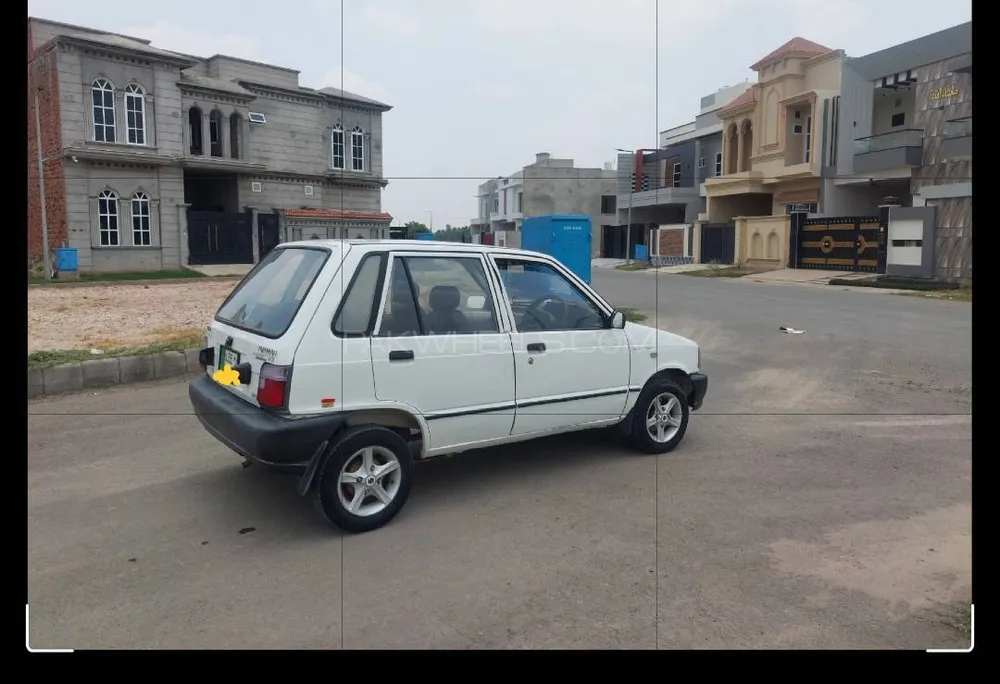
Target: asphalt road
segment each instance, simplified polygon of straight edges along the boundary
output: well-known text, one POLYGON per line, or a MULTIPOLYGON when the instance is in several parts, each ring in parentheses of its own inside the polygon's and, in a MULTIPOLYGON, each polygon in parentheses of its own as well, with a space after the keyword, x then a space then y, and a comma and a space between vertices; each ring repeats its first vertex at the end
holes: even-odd
POLYGON ((419 464, 411 501, 392 524, 374 533, 345 537, 327 527, 294 491, 294 478, 240 467, 238 458, 205 434, 188 412, 185 383, 174 380, 29 403, 29 641, 33 648, 913 648, 967 646, 954 624, 954 607, 969 601, 971 578, 971 307, 964 303, 730 280, 598 271, 594 284, 613 301, 649 312, 651 323, 688 335, 702 343, 710 393, 677 452, 658 458, 638 455, 589 433, 419 464), (802 336, 779 333, 782 324, 807 331, 802 336))

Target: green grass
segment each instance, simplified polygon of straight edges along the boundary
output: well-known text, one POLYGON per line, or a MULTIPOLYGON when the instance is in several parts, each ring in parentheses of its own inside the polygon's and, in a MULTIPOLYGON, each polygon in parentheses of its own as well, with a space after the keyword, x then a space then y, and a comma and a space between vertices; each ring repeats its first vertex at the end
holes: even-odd
POLYGON ((719 277, 730 278, 742 277, 754 273, 754 271, 735 266, 709 265, 709 268, 695 270, 681 271, 678 274, 687 276, 717 278, 719 277))
POLYGON ((628 264, 622 264, 615 267, 616 270, 625 271, 636 271, 645 270, 652 268, 652 264, 645 262, 635 262, 628 264))
POLYGON ((78 279, 68 280, 61 280, 57 278, 48 282, 44 277, 35 275, 29 277, 30 284, 87 282, 113 282, 149 280, 184 279, 205 278, 209 276, 190 269, 178 269, 155 271, 108 273, 81 273, 78 279))
POLYGON ((28 370, 38 370, 64 364, 98 359, 128 356, 147 356, 168 351, 181 351, 199 347, 203 332, 199 329, 177 333, 160 342, 150 345, 131 347, 119 347, 104 350, 103 354, 97 355, 91 354, 89 350, 62 350, 40 351, 28 355, 28 370))
POLYGON ((880 275, 859 279, 851 279, 835 278, 829 281, 829 285, 856 287, 909 290, 923 292, 957 290, 964 288, 961 284, 929 279, 908 278, 880 275))
POLYGON ((639 323, 646 320, 647 316, 632 308, 617 308, 625 315, 626 321, 630 322, 639 323))

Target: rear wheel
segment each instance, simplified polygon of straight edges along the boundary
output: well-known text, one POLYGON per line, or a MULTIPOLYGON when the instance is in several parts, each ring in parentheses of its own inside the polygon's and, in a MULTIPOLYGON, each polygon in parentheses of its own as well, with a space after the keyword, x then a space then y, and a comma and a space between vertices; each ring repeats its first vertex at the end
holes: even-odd
POLYGON ((633 410, 633 423, 630 435, 630 439, 634 447, 648 453, 659 454, 671 451, 681 442, 686 431, 689 417, 689 407, 683 391, 675 384, 665 379, 652 381, 640 394, 633 410))
POLYGON ((406 502, 412 485, 414 467, 410 449, 406 442, 393 430, 378 426, 365 426, 352 429, 334 444, 321 473, 315 492, 317 506, 328 522, 348 532, 365 532, 379 528, 391 520, 406 502))

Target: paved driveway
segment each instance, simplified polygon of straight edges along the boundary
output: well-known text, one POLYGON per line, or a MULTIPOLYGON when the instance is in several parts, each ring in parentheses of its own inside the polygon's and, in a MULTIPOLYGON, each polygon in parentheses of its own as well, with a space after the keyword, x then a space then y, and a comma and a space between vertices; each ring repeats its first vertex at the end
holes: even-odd
POLYGON ((191 648, 797 648, 918 648, 963 645, 950 617, 954 606, 968 600, 971 562, 970 306, 952 302, 675 276, 600 271, 594 283, 613 300, 659 314, 661 324, 691 335, 704 345, 710 392, 678 452, 658 458, 643 457, 588 433, 421 464, 410 503, 390 526, 370 534, 345 537, 330 531, 294 492, 294 479, 239 467, 239 460, 206 435, 189 414, 184 383, 166 382, 33 402, 29 408, 29 590, 32 647, 191 648), (780 324, 805 329, 805 335, 782 335, 780 324))

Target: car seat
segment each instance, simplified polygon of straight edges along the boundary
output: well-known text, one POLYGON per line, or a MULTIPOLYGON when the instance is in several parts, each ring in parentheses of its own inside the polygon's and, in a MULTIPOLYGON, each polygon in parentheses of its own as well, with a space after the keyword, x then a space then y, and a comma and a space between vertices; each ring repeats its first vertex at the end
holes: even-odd
POLYGON ((409 280, 404 277, 393 277, 393 284, 391 292, 391 312, 384 317, 381 335, 388 337, 418 335, 420 331, 420 325, 417 311, 415 307, 419 307, 419 286, 413 282, 413 291, 411 291, 409 280))
POLYGON ((466 317, 458 308, 461 302, 461 294, 457 287, 449 285, 440 285, 432 288, 429 297, 429 305, 431 310, 425 317, 425 322, 430 332, 441 334, 467 332, 468 324, 466 317))

